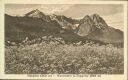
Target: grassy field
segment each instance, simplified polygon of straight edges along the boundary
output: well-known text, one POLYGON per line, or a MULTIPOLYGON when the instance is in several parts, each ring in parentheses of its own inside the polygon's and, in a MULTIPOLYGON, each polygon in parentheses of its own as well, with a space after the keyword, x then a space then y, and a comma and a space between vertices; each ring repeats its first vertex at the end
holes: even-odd
POLYGON ((6 46, 5 49, 5 73, 8 74, 123 74, 124 70, 123 56, 123 48, 118 48, 111 45, 103 45, 88 43, 82 45, 76 44, 77 45, 71 44, 60 44, 57 42, 51 41, 48 43, 47 43, 43 41, 41 43, 37 43, 29 45, 27 44, 16 46, 6 46))

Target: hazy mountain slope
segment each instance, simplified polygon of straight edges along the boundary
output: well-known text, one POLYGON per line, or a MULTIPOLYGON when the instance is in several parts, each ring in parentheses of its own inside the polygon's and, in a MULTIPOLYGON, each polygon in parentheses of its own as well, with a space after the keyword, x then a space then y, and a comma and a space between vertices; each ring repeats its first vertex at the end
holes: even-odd
POLYGON ((86 36, 90 39, 97 40, 98 40, 102 41, 106 43, 123 43, 123 32, 117 29, 115 29, 111 27, 107 28, 109 29, 102 30, 98 30, 98 29, 91 33, 86 36))
POLYGON ((81 36, 79 36, 71 31, 71 32, 68 30, 63 29, 60 24, 55 21, 56 20, 50 20, 52 21, 48 22, 45 20, 41 18, 31 17, 13 17, 6 14, 5 17, 5 37, 6 41, 14 41, 18 42, 23 41, 27 36, 29 39, 40 38, 44 36, 49 36, 53 35, 51 36, 62 37, 64 40, 69 41, 75 41, 76 39, 79 40, 79 37, 81 36))
POLYGON ((13 17, 6 15, 5 16, 5 21, 6 21, 5 25, 6 39, 10 38, 16 40, 20 39, 20 40, 22 40, 26 37, 28 37, 35 38, 40 36, 40 37, 44 35, 47 35, 60 33, 60 30, 63 30, 59 25, 58 23, 54 21, 50 22, 50 23, 38 18, 22 17, 13 17), (19 38, 23 38, 21 39, 19 38))

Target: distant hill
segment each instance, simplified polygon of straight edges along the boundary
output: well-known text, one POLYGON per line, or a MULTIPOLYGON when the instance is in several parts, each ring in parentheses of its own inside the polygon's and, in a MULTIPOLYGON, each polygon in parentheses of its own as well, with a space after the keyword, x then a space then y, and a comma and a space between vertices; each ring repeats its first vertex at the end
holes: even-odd
POLYGON ((88 15, 86 15, 83 19, 79 20, 74 19, 66 17, 67 16, 61 15, 54 15, 56 14, 51 15, 47 15, 37 9, 26 14, 22 17, 18 16, 11 16, 7 14, 5 14, 5 40, 8 41, 20 42, 24 40, 27 36, 30 39, 40 38, 44 36, 51 36, 51 35, 56 37, 60 37, 64 39, 66 41, 72 42, 79 41, 84 41, 88 40, 100 42, 105 43, 115 43, 113 44, 119 43, 123 43, 123 32, 119 30, 109 26, 107 24, 104 19, 97 14, 94 14, 90 16, 88 15))

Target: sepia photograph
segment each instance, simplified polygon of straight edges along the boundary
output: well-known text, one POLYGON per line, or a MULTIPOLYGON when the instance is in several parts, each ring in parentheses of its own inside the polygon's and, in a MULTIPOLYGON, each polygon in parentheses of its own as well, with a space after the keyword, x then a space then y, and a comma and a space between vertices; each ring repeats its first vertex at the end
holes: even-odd
POLYGON ((5 4, 5 61, 5 74, 124 74, 124 9, 122 4, 5 4))

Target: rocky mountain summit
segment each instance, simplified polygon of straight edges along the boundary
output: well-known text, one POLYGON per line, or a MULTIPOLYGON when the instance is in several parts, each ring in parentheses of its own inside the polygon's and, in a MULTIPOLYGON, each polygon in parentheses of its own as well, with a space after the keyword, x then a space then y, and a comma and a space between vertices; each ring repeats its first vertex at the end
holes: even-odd
POLYGON ((79 27, 78 34, 81 36, 85 36, 89 38, 90 39, 97 40, 105 42, 113 42, 111 43, 116 42, 123 42, 123 32, 117 29, 115 29, 112 27, 107 25, 107 24, 104 19, 97 14, 94 14, 90 16, 88 15, 87 15, 82 19, 81 19, 80 23, 78 27, 79 27))

